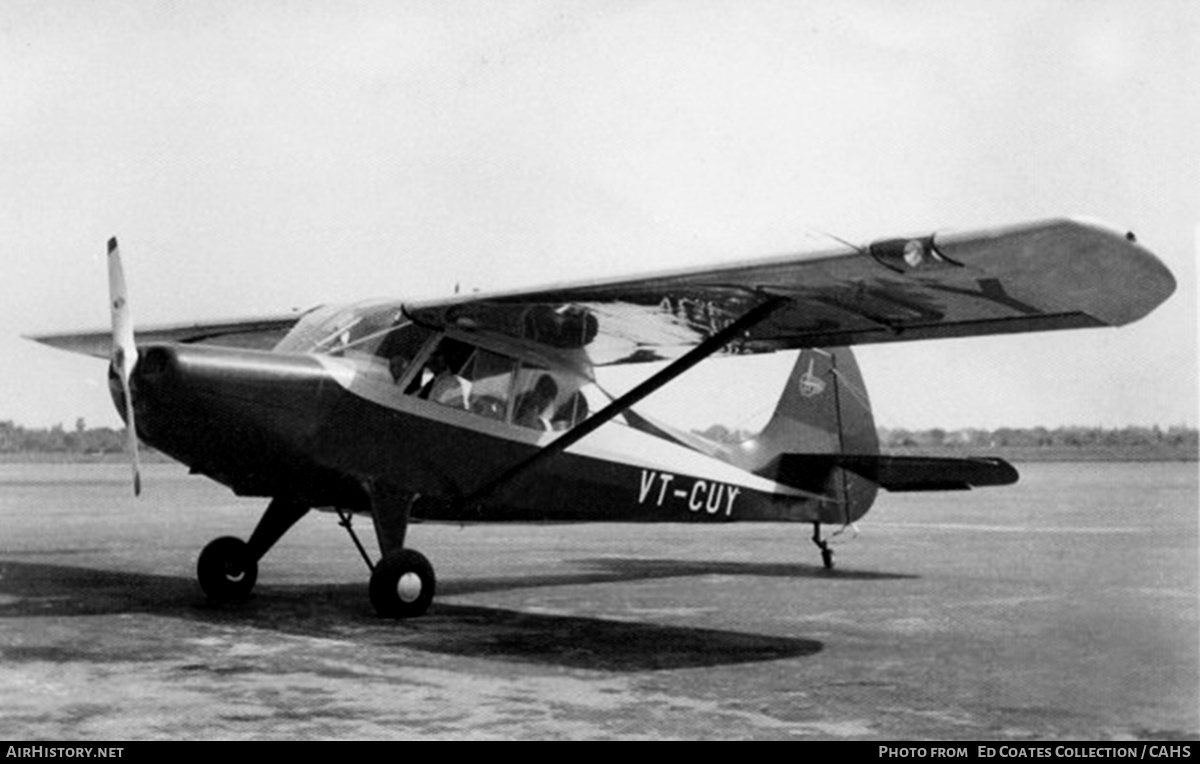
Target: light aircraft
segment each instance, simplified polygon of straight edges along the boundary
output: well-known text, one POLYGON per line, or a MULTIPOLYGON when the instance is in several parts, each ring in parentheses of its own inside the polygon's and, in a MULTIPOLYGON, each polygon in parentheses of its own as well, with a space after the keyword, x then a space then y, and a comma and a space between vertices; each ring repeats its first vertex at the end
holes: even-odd
MULTIPOLYGON (((117 241, 108 242, 112 330, 35 336, 38 342, 110 359, 110 391, 126 426, 136 491, 140 490, 138 438, 243 496, 263 496, 271 500, 248 540, 220 537, 204 547, 197 564, 200 587, 216 602, 246 598, 256 582, 258 561, 310 508, 336 512, 370 569, 369 600, 382 617, 413 617, 425 612, 435 595, 435 574, 427 558, 404 544, 409 522, 592 521, 653 522, 789 521, 810 524, 825 567, 834 563, 821 525, 848 527, 867 512, 879 491, 933 491, 1010 484, 1019 477, 1011 465, 997 458, 948 459, 881 455, 865 386, 850 347, 863 344, 1120 325, 1142 318, 1174 292, 1174 276, 1129 233, 1086 219, 1064 218, 975 230, 900 237, 727 265, 423 301, 382 300, 316 308, 303 314, 141 329, 135 338, 117 241), (798 350, 793 370, 765 430, 737 446, 715 443, 637 412, 635 404, 705 358, 798 350), (598 367, 653 361, 668 363, 626 394, 610 397, 595 382, 598 367), (374 563, 350 525, 353 514, 370 516, 382 556, 374 563)), ((914 390, 913 395, 943 395, 944 390, 914 390)))

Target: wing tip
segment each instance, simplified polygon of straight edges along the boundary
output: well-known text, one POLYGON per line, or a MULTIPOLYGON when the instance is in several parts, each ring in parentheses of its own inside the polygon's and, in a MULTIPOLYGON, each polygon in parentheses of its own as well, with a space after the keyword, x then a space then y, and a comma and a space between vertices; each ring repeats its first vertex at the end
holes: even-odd
POLYGON ((1145 317, 1175 293, 1178 284, 1169 268, 1130 230, 1088 215, 1065 215, 1057 217, 978 230, 939 234, 936 240, 950 258, 988 270, 998 267, 1009 270, 1009 276, 1024 280, 1026 289, 1049 289, 1066 309, 1082 311, 1106 326, 1123 326, 1145 317), (1004 256, 1007 266, 997 258, 1004 256))

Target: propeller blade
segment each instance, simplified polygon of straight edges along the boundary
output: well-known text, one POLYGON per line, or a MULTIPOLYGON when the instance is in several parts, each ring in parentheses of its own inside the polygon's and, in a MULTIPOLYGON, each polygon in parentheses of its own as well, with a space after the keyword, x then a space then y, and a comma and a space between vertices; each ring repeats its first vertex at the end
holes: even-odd
POLYGON ((120 381, 123 394, 123 409, 121 413, 126 423, 126 448, 132 462, 134 493, 140 495, 141 485, 137 435, 130 383, 131 374, 138 357, 131 314, 128 304, 128 295, 117 241, 115 236, 108 241, 108 269, 110 302, 113 333, 111 355, 112 368, 120 381))

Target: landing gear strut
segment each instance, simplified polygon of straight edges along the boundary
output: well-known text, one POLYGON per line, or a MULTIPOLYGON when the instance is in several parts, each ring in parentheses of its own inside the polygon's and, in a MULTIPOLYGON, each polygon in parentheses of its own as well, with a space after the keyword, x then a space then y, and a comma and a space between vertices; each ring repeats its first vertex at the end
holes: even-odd
POLYGON ((409 618, 423 615, 433 601, 436 587, 436 578, 431 564, 421 553, 403 546, 412 507, 419 498, 419 494, 409 494, 384 483, 376 483, 369 486, 372 515, 382 557, 372 570, 369 586, 370 601, 379 616, 389 618, 409 618))
MULTIPOLYGON (((351 527, 350 516, 339 511, 341 523, 350 533, 372 572, 369 585, 370 602, 381 617, 406 618, 422 615, 430 606, 435 594, 436 578, 431 564, 420 552, 403 547, 410 513, 420 495, 404 492, 384 483, 374 483, 368 486, 372 517, 383 558, 374 567, 351 527)), ((248 541, 228 536, 218 538, 208 544, 201 553, 197 565, 197 575, 200 586, 210 600, 218 603, 247 599, 256 583, 258 562, 269 550, 310 508, 293 500, 277 497, 271 501, 248 541)))
MULTIPOLYGON (((351 515, 338 508, 339 524, 346 529, 371 573, 369 585, 369 598, 378 615, 390 618, 407 618, 422 615, 431 603, 436 586, 436 580, 431 564, 423 555, 414 550, 394 546, 403 543, 404 532, 394 533, 395 525, 385 523, 386 530, 392 531, 387 542, 393 546, 377 564, 373 564, 353 528, 351 515)), ((408 509, 416 501, 417 496, 408 499, 408 509)), ((381 547, 385 543, 381 535, 381 547)))
POLYGON ((833 551, 826 540, 821 537, 820 523, 814 523, 814 530, 812 538, 813 543, 820 549, 824 568, 827 570, 832 570, 834 566, 833 555, 833 551))

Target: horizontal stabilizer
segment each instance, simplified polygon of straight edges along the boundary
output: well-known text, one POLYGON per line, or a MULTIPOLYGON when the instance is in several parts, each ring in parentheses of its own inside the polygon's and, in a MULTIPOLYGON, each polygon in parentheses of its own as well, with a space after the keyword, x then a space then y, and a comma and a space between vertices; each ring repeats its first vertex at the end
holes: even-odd
POLYGON ((803 488, 815 481, 823 483, 833 468, 840 467, 869 480, 892 492, 966 490, 975 487, 1006 485, 1017 482, 1019 475, 1012 465, 1000 458, 949 458, 909 456, 786 453, 778 457, 773 476, 781 482, 803 488))

